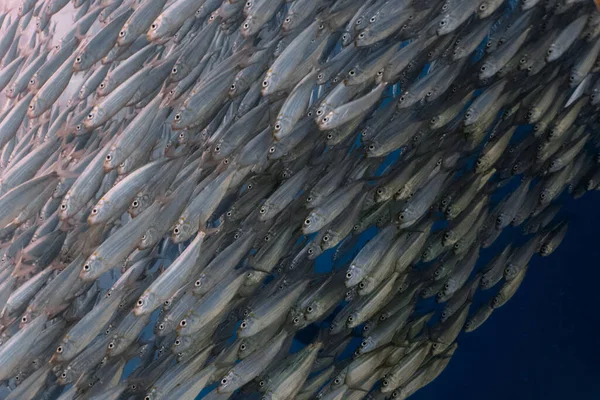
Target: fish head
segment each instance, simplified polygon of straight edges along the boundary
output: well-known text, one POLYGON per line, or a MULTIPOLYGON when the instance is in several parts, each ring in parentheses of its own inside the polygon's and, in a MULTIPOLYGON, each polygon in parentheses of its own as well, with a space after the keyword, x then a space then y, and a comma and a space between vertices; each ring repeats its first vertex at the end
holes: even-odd
POLYGON ((364 276, 362 269, 358 264, 352 263, 348 268, 347 272, 345 276, 345 284, 347 288, 353 287, 359 284, 362 280, 364 276))
POLYGON ((479 6, 477 9, 477 14, 480 19, 484 19, 488 17, 493 14, 496 9, 497 8, 493 6, 493 4, 490 5, 490 1, 483 1, 479 6))
POLYGON ((147 30, 146 36, 147 40, 151 42, 154 41, 158 41, 165 37, 169 32, 169 22, 167 17, 163 13, 154 20, 150 26, 148 32, 147 30))
POLYGON ((552 189, 548 188, 544 188, 541 192, 539 196, 539 202, 541 205, 545 205, 549 203, 552 199, 553 197, 552 195, 553 193, 552 189))
POLYGON ((419 217, 414 209, 414 208, 409 205, 409 206, 404 209, 398 216, 399 227, 402 229, 405 228, 412 226, 416 221, 418 217, 419 217))
POLYGON ((280 140, 288 135, 292 130, 293 126, 291 119, 286 116, 280 113, 277 117, 274 124, 273 129, 273 136, 276 140, 280 140))
POLYGON ((108 202, 102 198, 101 198, 92 209, 88 218, 88 224, 92 225, 100 222, 104 220, 110 211, 110 202, 108 202))
POLYGON ((41 109, 38 96, 37 95, 33 97, 28 107, 27 114, 28 118, 35 118, 41 115, 40 110, 41 109))
POLYGON ((155 386, 154 386, 149 389, 144 398, 144 400, 152 400, 160 398, 162 398, 161 394, 162 394, 160 390, 155 386))
POLYGON ((565 51, 561 48, 560 43, 552 43, 546 52, 546 62, 550 62, 554 61, 560 57, 564 52, 565 51))
POLYGON ((272 160, 278 160, 285 157, 291 153, 284 151, 284 146, 275 142, 269 147, 267 155, 267 159, 272 160))
POLYGON ((109 172, 119 166, 119 160, 122 159, 121 153, 121 149, 113 145, 109 151, 106 155, 103 162, 103 167, 105 172, 109 172))
MULTIPOLYGON (((111 91, 114 84, 113 82, 113 78, 109 75, 99 84, 97 90, 96 88, 96 93, 98 97, 106 96, 111 91)), ((80 92, 80 99, 82 99, 81 96, 85 94, 85 93, 83 86, 80 92)))
POLYGON ((505 266, 504 273, 504 277, 506 281, 513 279, 518 273, 520 269, 519 266, 511 262, 510 261, 506 267, 505 266))
POLYGON ((282 24, 282 28, 284 32, 287 32, 292 30, 296 28, 301 21, 297 21, 296 14, 293 10, 289 10, 282 24))
POLYGON ((156 244, 162 235, 160 233, 156 228, 157 227, 152 226, 147 230, 141 238, 140 242, 137 249, 143 250, 147 249, 151 247, 156 244))
POLYGON ((174 116, 171 125, 174 130, 180 130, 192 125, 194 121, 194 114, 192 110, 187 107, 185 101, 174 116))
POLYGON ((171 350, 172 352, 177 354, 186 350, 193 346, 194 342, 193 337, 191 336, 177 336, 177 337, 173 343, 171 350))
POLYGON ((262 96, 267 96, 272 94, 276 92, 278 84, 278 76, 276 72, 271 69, 269 69, 266 73, 264 78, 261 84, 262 85, 261 92, 262 96))
POLYGON ((74 209, 75 206, 74 201, 70 201, 72 196, 69 190, 65 195, 60 204, 58 214, 60 220, 65 220, 75 214, 77 210, 74 209))
POLYGON ((39 88, 39 79, 37 71, 30 79, 28 83, 28 89, 30 92, 34 92, 38 90, 39 88))
POLYGON ((58 376, 58 383, 61 385, 66 385, 71 383, 74 382, 77 377, 76 375, 76 371, 73 370, 71 366, 67 366, 64 370, 62 370, 58 376))
POLYGON ((180 218, 180 219, 173 229, 172 237, 173 243, 181 243, 185 241, 191 237, 193 233, 193 229, 189 221, 184 218, 180 218))
POLYGON ((253 328, 254 328, 256 324, 256 321, 251 315, 246 318, 243 319, 239 327, 238 332, 238 336, 241 337, 248 337, 254 334, 255 333, 253 328))
POLYGON ((376 139, 372 139, 365 141, 364 146, 366 150, 367 157, 377 157, 381 155, 380 152, 382 149, 380 145, 377 141, 376 139))
POLYGON ((358 294, 362 296, 363 296, 370 293, 374 290, 376 286, 376 282, 374 278, 368 275, 358 284, 358 294))
POLYGON ((486 155, 481 155, 477 160, 475 166, 475 173, 482 173, 488 170, 490 166, 489 157, 486 157, 486 155))
POLYGON ((162 337, 173 331, 174 325, 174 321, 166 317, 161 320, 157 321, 157 324, 155 325, 154 332, 157 335, 162 337))
POLYGON ((378 187, 375 192, 375 199, 376 203, 380 203, 384 202, 388 200, 392 197, 394 193, 392 191, 388 186, 384 185, 379 187, 378 187))
POLYGON ((216 391, 219 393, 230 393, 237 389, 241 385, 242 381, 241 382, 241 377, 236 374, 234 370, 230 370, 220 381, 216 391))
POLYGON ((126 22, 121 29, 118 34, 117 43, 118 46, 124 47, 130 44, 136 39, 135 37, 131 37, 129 27, 129 22, 126 22))
POLYGON ((302 227, 302 231, 305 235, 310 234, 316 232, 322 228, 326 223, 325 217, 319 211, 321 210, 314 209, 305 219, 302 227))
POLYGON ((141 192, 134 199, 129 207, 128 212, 133 219, 138 215, 144 210, 150 206, 151 202, 151 198, 147 193, 141 192))
POLYGON ((367 27, 363 29, 356 35, 354 39, 354 43, 356 47, 363 47, 371 45, 373 43, 374 37, 376 37, 372 31, 371 27, 367 26, 367 27))
MULTIPOLYGON (((242 24, 240 31, 244 38, 248 38, 254 35, 259 31, 262 26, 259 21, 256 21, 253 15, 248 15, 242 24)), ((251 1, 247 2, 250 3, 251 1)))
POLYGON ((594 88, 590 96, 590 101, 593 106, 598 105, 600 102, 600 89, 596 88, 594 88))
POLYGON ((252 338, 245 338, 240 341, 237 352, 238 356, 239 359, 242 360, 246 358, 253 352, 256 350, 256 341, 252 338))
POLYGON ((294 314, 294 313, 290 312, 289 318, 289 322, 293 329, 301 329, 306 326, 308 324, 302 312, 298 312, 294 314))
POLYGON ((479 110, 475 107, 469 107, 465 113, 464 118, 464 122, 465 126, 467 126, 471 125, 477 121, 480 115, 480 114, 479 110))
POLYGON ((84 127, 89 129, 94 128, 100 125, 100 122, 106 113, 101 105, 95 105, 85 118, 83 123, 84 127))
POLYGON ((85 281, 92 281, 96 279, 100 275, 100 271, 104 270, 103 264, 100 258, 97 253, 93 253, 85 262, 80 273, 80 278, 85 281))
POLYGON ((76 72, 83 71, 89 69, 91 66, 91 61, 89 55, 88 56, 85 46, 77 55, 74 60, 73 66, 73 70, 76 72))
POLYGON ((50 360, 51 363, 59 363, 71 360, 75 355, 76 350, 72 340, 67 334, 59 344, 50 360))
POLYGON ((320 246, 320 240, 314 240, 308 245, 307 254, 309 260, 313 260, 320 256, 323 252, 323 251, 320 246))
POLYGON ((108 342, 107 347, 106 353, 107 357, 111 357, 113 355, 120 353, 120 346, 122 342, 122 337, 118 336, 119 335, 114 335, 112 339, 108 342))
POLYGON ((499 308, 503 303, 502 299, 503 301, 502 295, 501 293, 497 293, 492 299, 490 304, 492 308, 497 309, 495 308, 499 308))
POLYGON ((493 58, 488 57, 488 58, 480 67, 478 75, 480 80, 484 80, 489 78, 496 74, 497 70, 495 60, 491 59, 493 58))
POLYGON ((318 125, 319 129, 322 130, 328 130, 333 129, 333 128, 337 122, 338 118, 337 113, 336 115, 335 110, 331 110, 319 120, 318 125))
POLYGON ((543 257, 545 257, 551 254, 554 250, 554 246, 550 243, 546 243, 541 246, 539 254, 543 257))
POLYGON ((431 345, 431 352, 432 356, 435 356, 443 353, 448 349, 449 345, 446 344, 441 342, 434 341, 431 345))
POLYGON ((251 270, 251 271, 246 272, 245 277, 243 284, 243 286, 254 286, 257 284, 261 283, 268 274, 262 271, 251 270))
POLYGON ((242 69, 242 71, 238 72, 233 82, 229 88, 228 92, 228 96, 232 99, 237 97, 245 92, 247 88, 247 85, 245 81, 245 76, 242 69))
POLYGON ((259 208, 259 220, 264 222, 272 218, 273 218, 276 213, 275 207, 273 207, 270 203, 266 202, 259 208))
POLYGON ((152 312, 157 308, 157 304, 159 300, 155 294, 147 290, 139 297, 136 303, 132 311, 133 311, 134 315, 139 317, 140 316, 145 315, 152 312))

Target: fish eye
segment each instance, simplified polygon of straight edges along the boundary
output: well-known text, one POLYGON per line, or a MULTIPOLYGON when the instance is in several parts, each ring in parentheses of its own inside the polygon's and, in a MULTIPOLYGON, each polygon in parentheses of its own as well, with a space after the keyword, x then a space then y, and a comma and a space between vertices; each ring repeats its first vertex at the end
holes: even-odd
POLYGON ((79 55, 77 58, 76 56, 75 62, 77 63, 81 63, 82 59, 79 55))
POLYGON ((402 212, 399 216, 400 221, 401 220, 404 220, 405 218, 404 212, 403 214, 402 212))
POLYGON ((158 25, 155 23, 154 22, 151 26, 151 28, 152 30, 156 30, 158 25))
POLYGON ((440 27, 442 27, 446 25, 447 21, 444 19, 442 19, 439 24, 440 27))
POLYGON ((327 139, 330 140, 333 138, 333 134, 329 133, 327 136, 327 139))
POLYGON ((341 383, 341 379, 339 377, 334 380, 334 384, 339 385, 341 383))
POLYGON ((60 354, 61 353, 63 352, 63 348, 62 346, 58 346, 56 350, 56 352, 60 354))
POLYGON ((287 23, 291 22, 291 18, 290 17, 286 17, 288 18, 285 18, 284 22, 288 22, 287 23))
MULTIPOLYGON (((61 375, 61 376, 64 380, 67 376, 67 373, 65 372, 64 371, 61 375)), ((16 377, 15 379, 17 379, 16 377)))
POLYGON ((184 319, 180 321, 179 326, 181 327, 185 327, 187 325, 187 321, 184 319))
POLYGON ((27 316, 23 316, 21 319, 22 324, 23 323, 27 323, 28 320, 27 316))
POLYGON ((273 146, 269 148, 269 153, 272 154, 276 151, 276 150, 275 146, 273 146))
MULTIPOLYGON (((293 320, 293 322, 296 326, 300 321, 299 317, 295 317, 293 320)), ((262 381, 261 382, 262 384, 262 381)))
POLYGON ((371 152, 372 151, 375 150, 375 146, 374 144, 370 144, 368 148, 371 152))
POLYGON ((181 345, 181 341, 182 340, 178 339, 176 340, 175 340, 174 344, 176 345, 174 346, 178 346, 181 345))
POLYGON ((267 86, 268 88, 269 82, 268 80, 267 80, 263 80, 262 85, 262 86, 266 88, 267 86))
POLYGON ((347 279, 351 279, 353 275, 352 272, 347 272, 346 277, 347 279))
POLYGON ((551 55, 553 53, 553 49, 551 48, 550 47, 547 51, 547 55, 551 55))
POLYGON ((90 266, 89 264, 85 264, 83 267, 84 272, 85 271, 89 271, 90 270, 90 266))
POLYGON ((574 82, 575 80, 575 76, 573 75, 572 74, 569 78, 569 82, 574 82))
POLYGON ((62 203, 64 204, 61 204, 60 208, 62 209, 60 210, 64 210, 63 211, 67 209, 67 208, 66 204, 62 203))
POLYGON ((349 75, 352 76, 354 76, 356 73, 354 69, 353 69, 349 71, 349 75))
POLYGON ((281 126, 278 122, 276 125, 275 123, 274 129, 278 131, 281 129, 281 126))
POLYGON ((243 351, 245 351, 247 346, 245 345, 247 344, 243 343, 240 345, 240 350, 243 351))
POLYGON ((247 323, 248 322, 244 321, 240 324, 240 327, 241 329, 245 329, 247 327, 247 323))
POLYGON ((329 118, 328 117, 324 117, 322 120, 323 123, 325 123, 329 122, 329 118))
POLYGON ((227 384, 228 380, 225 378, 224 377, 221 381, 222 386, 223 385, 227 384))
POLYGON ((485 11, 487 9, 487 5, 484 3, 480 5, 479 10, 481 11, 485 11))
POLYGON ((177 113, 174 118, 175 121, 177 121, 181 120, 181 114, 179 113, 177 113))
POLYGON ((174 228, 173 232, 176 236, 177 235, 180 233, 180 230, 177 226, 176 228, 174 228))
POLYGON ((248 29, 249 28, 249 24, 248 23, 244 23, 243 25, 243 29, 248 29))
POLYGON ((359 284, 359 288, 362 289, 363 289, 367 286, 366 285, 365 283, 361 281, 359 284))
POLYGON ((110 342, 108 345, 108 349, 113 349, 114 347, 114 342, 110 342))
POLYGON ((119 37, 124 37, 126 33, 126 32, 125 30, 121 30, 119 33, 119 37))
POLYGON ((481 72, 483 72, 487 69, 486 65, 482 65, 480 69, 481 72))
POLYGON ((371 22, 369 23, 371 23, 375 22, 376 18, 374 15, 373 17, 371 17, 369 21, 371 22))
POLYGON ((32 104, 31 103, 28 107, 29 110, 33 110, 34 109, 34 105, 32 104))
POLYGON ((364 39, 365 35, 364 32, 361 32, 358 36, 359 39, 364 39))

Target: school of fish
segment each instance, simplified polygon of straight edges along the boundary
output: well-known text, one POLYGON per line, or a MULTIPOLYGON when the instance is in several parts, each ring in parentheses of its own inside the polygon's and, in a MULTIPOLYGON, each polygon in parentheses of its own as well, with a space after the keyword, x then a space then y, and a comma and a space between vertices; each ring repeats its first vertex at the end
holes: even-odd
POLYGON ((565 198, 600 189, 600 12, 591 0, 27 0, 0 15, 0 397, 8 399, 196 399, 201 392, 205 399, 405 399, 437 378, 451 361, 460 332, 473 332, 517 292, 534 257, 551 255, 564 239, 569 222, 559 214, 565 198), (73 21, 60 38, 56 36, 57 12, 72 6, 73 21), (510 230, 513 239, 499 248, 496 238, 510 230))

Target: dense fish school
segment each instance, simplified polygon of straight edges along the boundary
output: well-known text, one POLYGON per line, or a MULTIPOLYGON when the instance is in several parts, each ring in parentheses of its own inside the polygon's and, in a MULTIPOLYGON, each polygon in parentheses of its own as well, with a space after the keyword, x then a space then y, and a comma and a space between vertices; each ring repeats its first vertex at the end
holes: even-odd
POLYGON ((73 0, 23 0, 20 6, 0 14, 0 170, 0 393, 8 399, 195 399, 200 394, 208 399, 405 399, 437 378, 457 351, 459 334, 477 329, 518 291, 532 257, 551 255, 565 236, 568 222, 558 216, 564 197, 600 189, 599 125, 600 85, 600 11, 589 0, 73 0), (57 12, 73 6, 73 22, 62 37, 55 37, 57 12), (521 231, 508 246, 492 246, 503 231, 521 231), (494 250, 490 262, 479 263, 480 254, 494 250))

